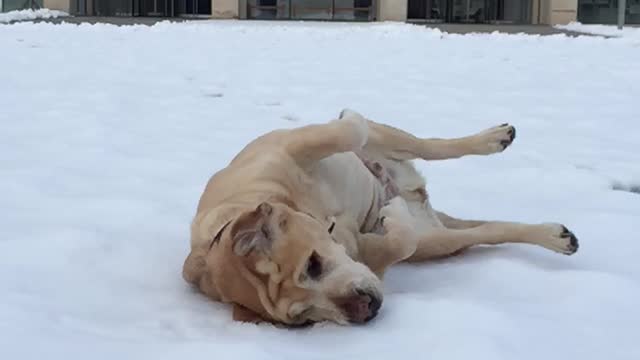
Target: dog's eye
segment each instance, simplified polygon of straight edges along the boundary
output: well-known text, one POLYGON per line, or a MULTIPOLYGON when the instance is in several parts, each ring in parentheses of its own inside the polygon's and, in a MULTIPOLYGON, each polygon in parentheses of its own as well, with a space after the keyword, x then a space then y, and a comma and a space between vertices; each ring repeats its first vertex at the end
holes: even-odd
POLYGON ((328 233, 330 234, 334 231, 335 225, 336 223, 334 222, 333 221, 328 229, 328 233))
POLYGON ((306 271, 308 276, 312 279, 316 279, 319 278, 322 273, 322 265, 321 260, 319 255, 314 251, 310 257, 309 258, 307 263, 307 267, 306 271))

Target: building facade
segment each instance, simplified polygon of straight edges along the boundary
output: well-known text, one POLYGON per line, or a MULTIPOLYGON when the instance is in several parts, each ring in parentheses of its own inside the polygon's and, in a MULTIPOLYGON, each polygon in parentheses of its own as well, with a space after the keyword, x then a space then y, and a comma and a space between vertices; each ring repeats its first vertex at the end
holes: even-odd
MULTIPOLYGON (((454 23, 563 24, 576 20, 585 23, 615 24, 617 19, 618 0, 0 0, 3 11, 25 8, 33 5, 65 11, 75 15, 104 16, 151 16, 164 17, 187 16, 227 19, 370 21, 407 21, 421 23, 454 23)), ((640 24, 640 0, 627 0, 626 13, 626 22, 630 24, 640 24)))

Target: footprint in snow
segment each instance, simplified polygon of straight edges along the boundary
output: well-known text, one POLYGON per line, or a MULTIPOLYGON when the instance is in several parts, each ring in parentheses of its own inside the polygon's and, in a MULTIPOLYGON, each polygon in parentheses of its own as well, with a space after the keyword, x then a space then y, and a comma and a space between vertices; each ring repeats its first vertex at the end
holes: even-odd
POLYGON ((640 183, 630 183, 614 182, 612 185, 612 189, 618 191, 623 191, 632 193, 640 195, 640 183))
POLYGON ((261 104, 261 105, 266 106, 278 106, 282 105, 282 103, 278 101, 274 101, 272 102, 266 102, 261 104))

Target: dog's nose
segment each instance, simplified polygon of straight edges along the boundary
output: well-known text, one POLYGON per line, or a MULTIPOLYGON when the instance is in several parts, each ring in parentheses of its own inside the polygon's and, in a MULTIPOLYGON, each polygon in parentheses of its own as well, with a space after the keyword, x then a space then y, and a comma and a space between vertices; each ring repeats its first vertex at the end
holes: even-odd
POLYGON ((381 306, 382 302, 382 298, 372 292, 358 289, 356 291, 356 295, 352 296, 344 305, 345 312, 351 322, 356 323, 365 323, 376 317, 381 306))
POLYGON ((372 295, 369 295, 371 300, 369 304, 370 316, 365 320, 368 321, 372 319, 378 315, 378 312, 381 307, 382 303, 382 299, 379 297, 375 295, 371 294, 372 295))

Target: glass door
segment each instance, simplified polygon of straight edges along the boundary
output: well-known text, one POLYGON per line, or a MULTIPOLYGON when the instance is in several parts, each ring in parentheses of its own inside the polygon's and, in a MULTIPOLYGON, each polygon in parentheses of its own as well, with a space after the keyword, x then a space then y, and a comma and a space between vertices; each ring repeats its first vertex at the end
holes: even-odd
POLYGON ((448 15, 448 20, 452 22, 461 23, 531 23, 531 0, 450 0, 451 11, 448 15))
POLYGON ((629 24, 640 24, 640 0, 627 0, 626 18, 625 22, 629 24))
POLYGON ((43 0, 0 0, 0 12, 7 12, 15 10, 32 9, 38 9, 43 7, 43 0))
POLYGON ((247 18, 252 19, 280 19, 313 20, 370 21, 374 20, 375 12, 375 0, 247 0, 247 18))
POLYGON ((452 22, 463 23, 481 23, 485 22, 486 12, 486 0, 453 0, 450 17, 452 22))
POLYGON ((494 23, 506 23, 510 24, 519 23, 531 23, 531 7, 532 5, 530 0, 488 0, 486 5, 487 9, 487 21, 494 23))
POLYGON ((93 7, 94 11, 94 15, 99 16, 136 16, 140 15, 138 11, 137 1, 129 0, 94 0, 94 4, 93 7))
POLYGON ((165 16, 168 11, 168 0, 141 0, 141 7, 140 11, 144 16, 157 17, 165 16))
MULTIPOLYGON (((618 8, 619 0, 578 0, 578 20, 583 23, 610 24, 617 24, 618 8)), ((640 0, 626 0, 625 19, 625 23, 632 24, 640 24, 640 0)))
POLYGON ((334 0, 291 0, 291 18, 299 20, 330 20, 333 18, 334 0))
POLYGON ((290 19, 290 11, 289 0, 247 0, 247 18, 254 19, 290 19))
POLYGON ((344 20, 367 21, 373 21, 373 0, 334 0, 333 17, 334 20, 344 20))
POLYGON ((212 14, 211 7, 211 0, 175 0, 175 13, 180 16, 195 17, 199 15, 208 17, 212 14))
POLYGON ((408 5, 408 20, 419 20, 427 22, 443 22, 447 21, 447 16, 448 0, 409 0, 408 5))
POLYGON ((141 16, 160 17, 173 16, 174 12, 173 1, 169 0, 92 0, 91 4, 84 9, 89 13, 96 16, 141 16))

